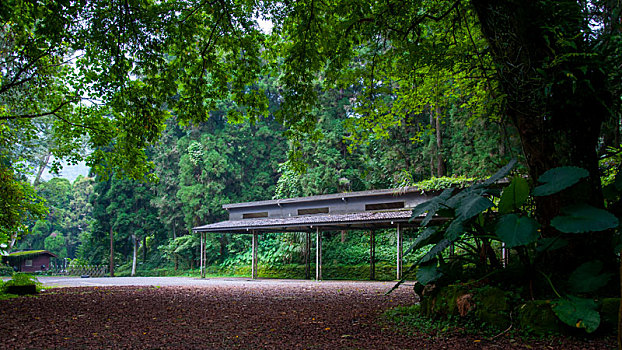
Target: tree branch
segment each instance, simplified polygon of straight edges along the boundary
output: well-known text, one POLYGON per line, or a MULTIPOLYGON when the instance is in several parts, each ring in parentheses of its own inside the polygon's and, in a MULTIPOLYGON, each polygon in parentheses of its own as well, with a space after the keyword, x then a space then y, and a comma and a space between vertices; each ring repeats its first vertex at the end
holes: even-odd
POLYGON ((24 66, 19 69, 11 81, 7 84, 0 87, 0 94, 1 94, 18 85, 20 85, 34 78, 31 77, 20 80, 19 79, 21 75, 33 66, 40 60, 44 57, 48 55, 50 50, 46 50, 45 52, 24 66))
POLYGON ((54 116, 63 122, 74 127, 90 130, 103 133, 107 131, 82 124, 76 124, 57 114, 62 108, 71 103, 77 102, 77 101, 82 99, 80 98, 74 98, 76 99, 66 101, 57 106, 54 110, 48 112, 36 114, 29 114, 6 116, 0 116, 0 120, 6 120, 29 119, 34 119, 47 116, 54 116))
POLYGON ((34 114, 11 115, 9 116, 0 116, 0 120, 6 120, 27 119, 33 119, 37 118, 51 115, 55 115, 59 111, 65 106, 76 101, 72 100, 69 100, 62 103, 53 110, 49 112, 34 114))
POLYGON ((201 8, 207 4, 212 5, 214 5, 217 1, 217 0, 209 2, 204 0, 193 10, 180 21, 179 20, 179 24, 182 24, 191 17, 198 12, 201 8))

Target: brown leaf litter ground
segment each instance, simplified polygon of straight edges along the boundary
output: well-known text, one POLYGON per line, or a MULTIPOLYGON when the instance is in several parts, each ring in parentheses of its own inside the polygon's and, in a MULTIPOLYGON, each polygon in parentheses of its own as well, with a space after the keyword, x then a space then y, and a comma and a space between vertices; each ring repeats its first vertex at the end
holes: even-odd
POLYGON ((407 332, 383 318, 384 311, 394 306, 414 304, 415 298, 411 288, 403 287, 388 296, 384 295, 390 285, 377 283, 337 282, 325 283, 282 283, 187 287, 135 287, 129 286, 62 288, 49 289, 35 296, 0 301, 0 349, 197 349, 608 349, 616 347, 613 339, 593 339, 555 338, 540 340, 518 340, 503 336, 493 339, 461 334, 423 334, 412 330, 407 332))

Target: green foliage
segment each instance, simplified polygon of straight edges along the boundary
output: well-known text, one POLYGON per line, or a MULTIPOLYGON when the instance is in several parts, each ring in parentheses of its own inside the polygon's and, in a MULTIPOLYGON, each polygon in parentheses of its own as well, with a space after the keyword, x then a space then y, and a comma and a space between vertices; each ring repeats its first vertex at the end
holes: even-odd
POLYGON ((526 180, 522 177, 516 176, 512 180, 508 186, 504 189, 501 195, 498 205, 498 209, 501 214, 505 214, 520 209, 521 206, 523 206, 529 197, 529 186, 526 180))
POLYGON ((0 193, 3 193, 0 197, 0 241, 1 249, 11 248, 15 241, 28 233, 28 223, 44 217, 47 213, 47 208, 45 207, 43 199, 36 194, 33 187, 27 182, 16 179, 12 169, 4 166, 4 160, 0 153, 0 193))
POLYGON ((511 248, 528 245, 536 241, 539 237, 538 229, 539 225, 533 218, 527 217, 521 217, 516 214, 507 214, 500 218, 497 224, 496 233, 499 238, 506 244, 506 247, 511 248))
POLYGON ((552 309, 562 322, 573 327, 585 329, 587 333, 592 333, 597 329, 600 323, 600 316, 597 310, 597 305, 592 299, 582 298, 570 295, 568 297, 560 299, 554 303, 552 309))
MULTIPOLYGON (((0 263, 0 276, 11 276, 14 272, 13 268, 3 263, 0 263)), ((0 286, 0 291, 2 288, 0 284, 0 286)))
POLYGON ((577 268, 570 276, 568 282, 571 291, 575 293, 589 293, 594 292, 606 285, 613 276, 613 273, 602 273, 603 263, 598 260, 584 263, 577 268))
POLYGON ((559 167, 547 171, 538 178, 538 182, 543 183, 532 190, 534 196, 546 196, 557 193, 575 184, 583 178, 587 177, 590 174, 584 169, 576 167, 559 167))
POLYGON ((454 177, 433 177, 429 179, 417 182, 411 185, 423 191, 429 191, 444 190, 450 188, 463 188, 468 186, 475 182, 478 179, 469 177, 461 176, 456 176, 454 177))
POLYGON ((12 285, 17 286, 22 286, 40 283, 34 276, 28 274, 17 272, 12 275, 12 276, 11 280, 7 281, 4 286, 8 286, 12 285))
POLYGON ((44 244, 45 249, 58 256, 63 257, 67 256, 65 245, 65 237, 59 232, 53 232, 45 239, 44 244))
POLYGON ((417 270, 416 277, 418 282, 425 285, 430 282, 438 280, 443 274, 437 266, 435 261, 433 264, 425 265, 420 265, 417 270))
POLYGON ((556 217, 551 220, 551 225, 562 232, 569 233, 580 233, 602 231, 617 227, 619 223, 618 219, 612 214, 605 210, 601 209, 585 204, 579 204, 573 206, 562 208, 562 213, 565 214, 556 217))
MULTIPOLYGON (((427 217, 422 220, 422 225, 432 226, 422 232, 413 247, 420 247, 423 242, 434 244, 427 254, 419 258, 412 268, 417 268, 417 278, 422 285, 436 284, 443 286, 457 278, 465 278, 464 274, 452 272, 454 266, 450 261, 456 260, 462 266, 465 261, 475 264, 475 278, 485 278, 493 273, 504 274, 495 255, 491 253, 492 242, 499 241, 505 244, 506 248, 515 250, 526 270, 540 271, 559 298, 554 301, 553 311, 565 323, 577 328, 584 328, 589 334, 599 326, 599 319, 593 299, 579 297, 571 294, 561 297, 550 278, 544 273, 545 267, 535 265, 532 261, 545 254, 568 246, 568 241, 562 238, 561 233, 579 234, 610 229, 618 227, 618 219, 606 210, 579 203, 561 210, 562 214, 552 219, 549 227, 560 230, 556 237, 541 237, 542 225, 528 214, 526 205, 531 202, 525 181, 517 177, 500 193, 492 189, 491 185, 510 171, 511 163, 485 181, 454 193, 450 188, 438 196, 413 208, 412 220, 419 219, 421 214, 427 211, 427 217), (444 251, 452 245, 463 250, 462 256, 448 255, 444 251), (434 222, 428 219, 437 213, 449 219, 445 222, 434 222), (497 202, 498 212, 490 211, 497 202)), ((608 283, 613 274, 602 271, 604 265, 598 261, 585 262, 570 274, 567 284, 569 293, 592 295, 608 283)), ((540 181, 546 183, 535 188, 542 198, 544 193, 553 195, 578 183, 587 173, 571 166, 549 170, 540 181), (554 185, 554 178, 560 178, 561 185, 554 185)))

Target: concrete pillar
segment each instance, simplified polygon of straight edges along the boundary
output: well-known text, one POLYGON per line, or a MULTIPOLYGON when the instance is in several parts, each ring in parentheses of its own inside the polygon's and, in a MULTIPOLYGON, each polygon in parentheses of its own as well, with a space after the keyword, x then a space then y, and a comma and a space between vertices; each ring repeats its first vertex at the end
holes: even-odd
POLYGON ((397 259, 396 263, 397 277, 398 280, 401 280, 402 276, 402 272, 403 244, 402 230, 401 229, 400 224, 397 224, 397 228, 396 233, 397 237, 396 242, 397 240, 397 259))
POLYGON ((322 235, 320 231, 319 232, 319 227, 316 227, 316 281, 320 281, 322 278, 322 235))
POLYGON ((252 279, 257 279, 258 275, 258 260, 257 256, 258 244, 258 235, 254 230, 252 233, 252 279))

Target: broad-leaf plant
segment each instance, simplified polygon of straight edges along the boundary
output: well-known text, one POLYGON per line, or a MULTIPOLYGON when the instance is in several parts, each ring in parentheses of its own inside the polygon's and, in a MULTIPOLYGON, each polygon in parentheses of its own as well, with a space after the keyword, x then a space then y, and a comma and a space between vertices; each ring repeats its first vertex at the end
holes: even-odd
POLYGON ((418 205, 413 209, 411 221, 420 221, 421 229, 418 236, 404 254, 427 247, 432 247, 410 267, 416 271, 417 283, 414 290, 424 298, 426 286, 442 286, 467 277, 484 280, 496 274, 511 273, 512 269, 503 269, 497 253, 501 247, 507 249, 510 255, 530 276, 530 288, 535 278, 541 278, 547 284, 552 296, 552 309, 559 319, 570 326, 583 329, 589 333, 594 332, 600 324, 600 317, 594 297, 596 292, 608 284, 614 275, 603 270, 603 263, 596 258, 581 264, 572 272, 565 283, 553 282, 550 272, 538 264, 538 257, 569 245, 565 238, 569 234, 573 235, 615 229, 619 223, 618 219, 608 211, 585 203, 576 203, 561 208, 560 213, 550 221, 550 225, 559 235, 543 237, 541 225, 533 215, 534 198, 555 195, 574 186, 589 175, 587 171, 577 167, 560 167, 551 169, 540 176, 532 191, 527 180, 519 175, 507 178, 517 161, 513 160, 488 179, 461 190, 447 189, 434 198, 418 205), (465 273, 464 269, 470 269, 471 274, 465 273))

